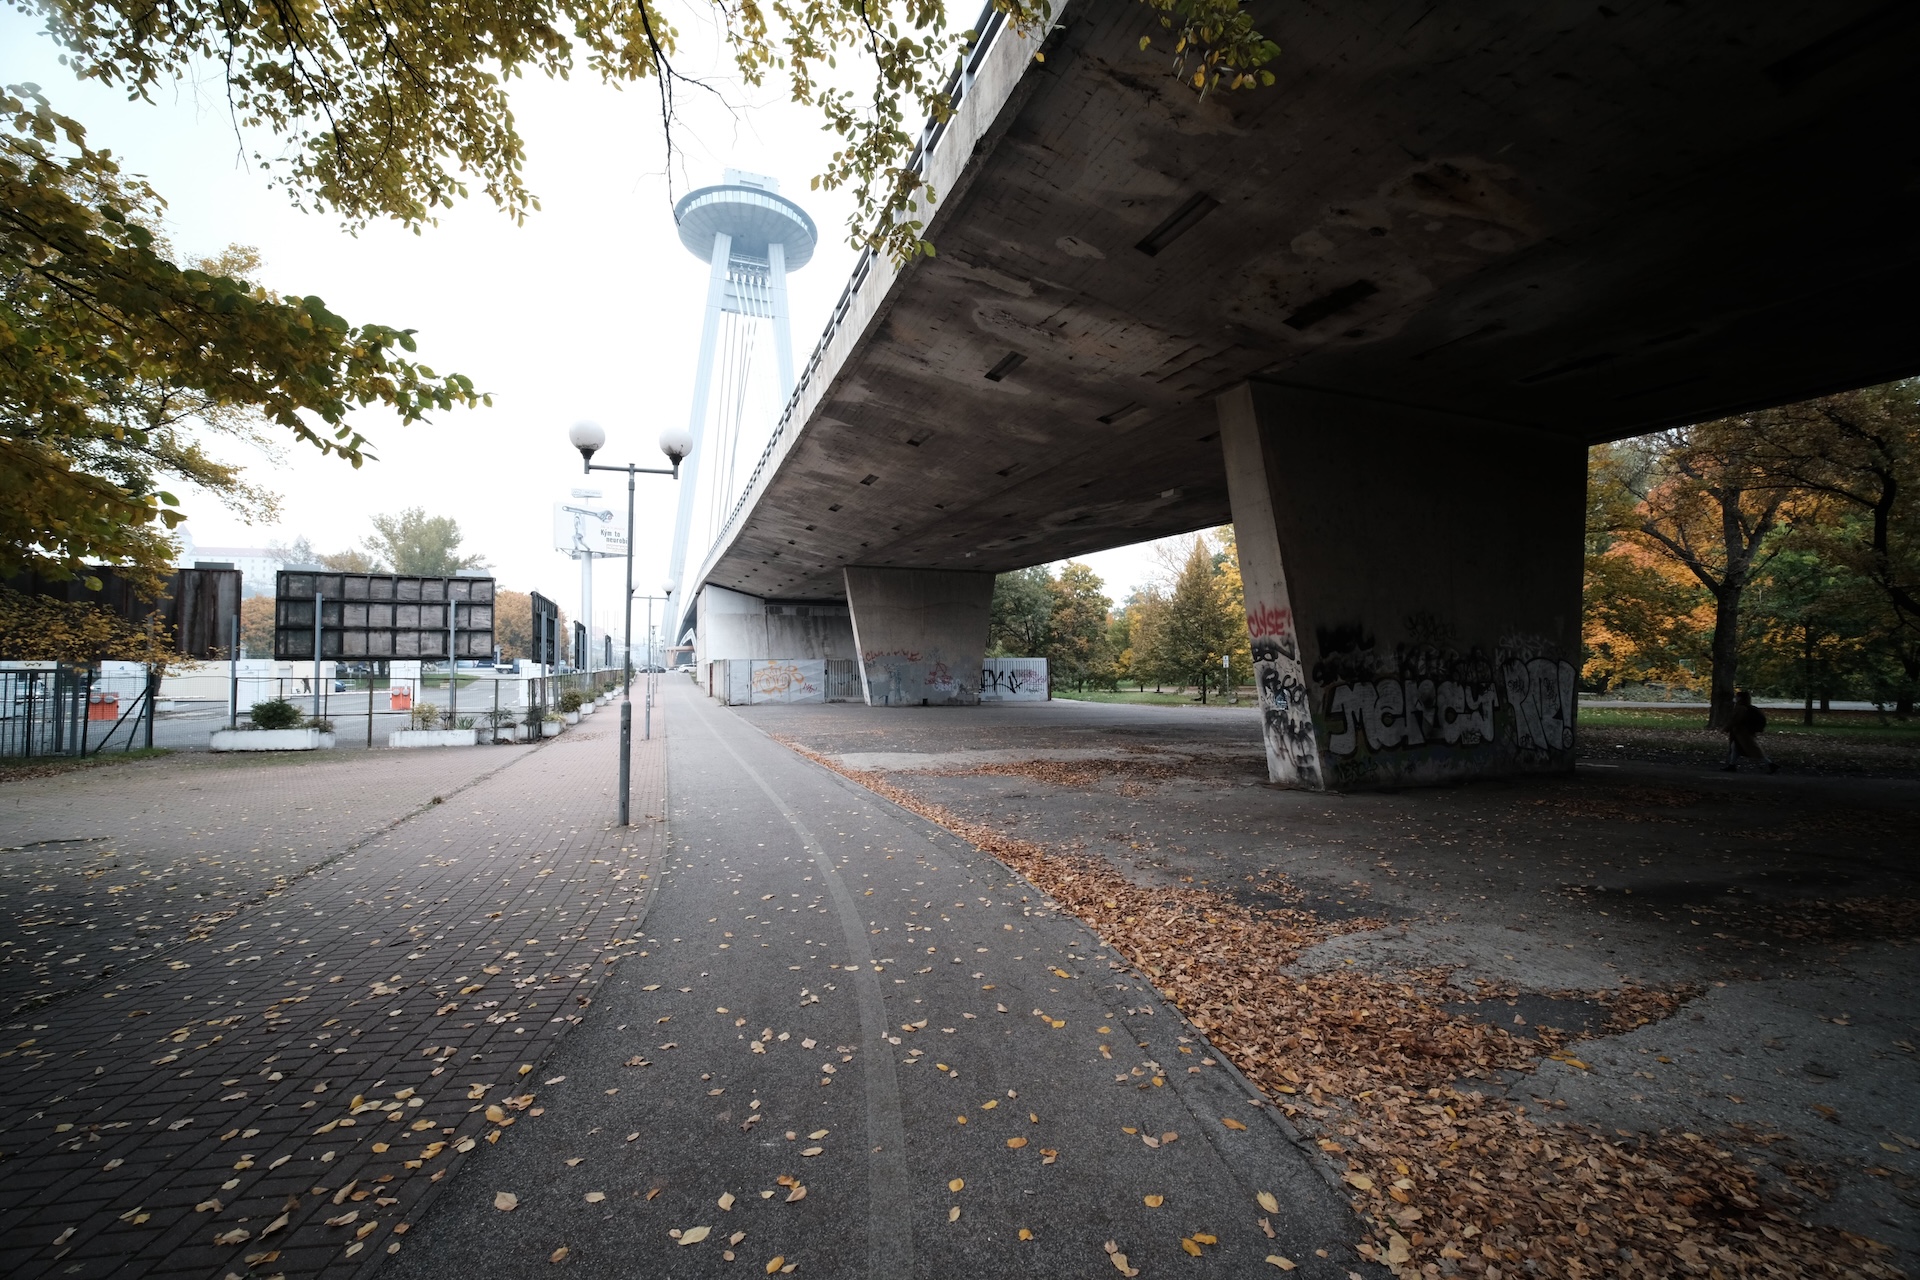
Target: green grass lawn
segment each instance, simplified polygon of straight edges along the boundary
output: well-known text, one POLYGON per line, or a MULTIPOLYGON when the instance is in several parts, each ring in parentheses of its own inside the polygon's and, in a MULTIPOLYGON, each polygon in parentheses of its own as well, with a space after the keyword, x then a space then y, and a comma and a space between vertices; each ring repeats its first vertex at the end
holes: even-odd
MULTIPOLYGON (((1813 726, 1803 725, 1799 708, 1766 708, 1768 734, 1814 735, 1859 742, 1877 742, 1891 745, 1920 746, 1920 720, 1904 722, 1869 711, 1816 712, 1813 726)), ((1705 729, 1707 712, 1702 704, 1682 707, 1614 708, 1582 708, 1578 716, 1580 726, 1588 728, 1705 729)))
MULTIPOLYGON (((1110 703, 1180 706, 1199 706, 1195 696, 1192 692, 1116 691, 1095 690, 1074 691, 1056 687, 1052 695, 1057 699, 1110 703)), ((1250 691, 1242 690, 1238 706, 1255 705, 1250 691)), ((1235 705, 1221 702, 1217 694, 1209 692, 1207 706, 1235 705)))

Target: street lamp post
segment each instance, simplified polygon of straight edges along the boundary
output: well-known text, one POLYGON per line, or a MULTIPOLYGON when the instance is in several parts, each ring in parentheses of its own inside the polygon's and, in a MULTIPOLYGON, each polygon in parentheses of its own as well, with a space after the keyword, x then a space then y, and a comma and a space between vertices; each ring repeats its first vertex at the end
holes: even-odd
POLYGON ((659 600, 665 603, 669 597, 642 597, 648 602, 647 629, 647 650, 644 665, 646 669, 643 673, 646 677, 643 683, 646 691, 643 701, 645 716, 643 738, 650 739, 651 708, 653 704, 656 685, 652 669, 654 649, 653 640, 653 613, 652 606, 655 600, 659 600))
POLYGON ((637 474, 667 475, 677 479, 680 463, 692 450, 691 434, 684 428, 671 427, 661 433, 658 444, 671 463, 671 469, 640 468, 632 464, 621 466, 592 464, 591 458, 605 443, 606 433, 598 424, 584 421, 575 424, 569 431, 569 442, 582 454, 584 471, 626 472, 628 479, 626 574, 623 662, 623 697, 621 711, 618 793, 620 826, 630 826, 631 714, 632 665, 631 661, 635 487, 637 474))

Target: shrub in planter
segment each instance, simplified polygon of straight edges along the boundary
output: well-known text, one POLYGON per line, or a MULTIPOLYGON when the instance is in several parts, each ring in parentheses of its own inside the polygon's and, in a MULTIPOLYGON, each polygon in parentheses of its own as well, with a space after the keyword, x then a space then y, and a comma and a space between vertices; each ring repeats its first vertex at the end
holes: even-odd
POLYGON ((469 730, 476 727, 476 722, 474 717, 459 717, 454 727, 461 730, 469 730))
POLYGON ((557 706, 560 712, 565 713, 577 712, 585 700, 582 694, 575 690, 567 690, 560 695, 557 706))
POLYGON ((267 730, 290 729, 301 727, 305 720, 305 714, 293 703, 282 697, 256 703, 251 712, 252 728, 267 730))
POLYGON ((411 709, 410 720, 413 728, 421 730, 438 729, 441 725, 441 714, 439 708, 431 702, 420 702, 411 709))
POLYGON ((335 725, 330 719, 322 718, 311 718, 304 721, 303 727, 316 730, 324 734, 335 734, 335 725))

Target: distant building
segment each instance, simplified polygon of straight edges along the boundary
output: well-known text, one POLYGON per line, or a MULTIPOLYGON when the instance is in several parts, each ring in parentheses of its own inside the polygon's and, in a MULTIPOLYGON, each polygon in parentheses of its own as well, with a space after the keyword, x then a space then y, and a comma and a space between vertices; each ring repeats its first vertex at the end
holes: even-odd
POLYGON ((265 547, 199 546, 183 531, 181 539, 182 551, 177 561, 180 567, 230 567, 242 572, 242 592, 244 596, 273 595, 276 588, 275 576, 285 563, 284 550, 265 547))

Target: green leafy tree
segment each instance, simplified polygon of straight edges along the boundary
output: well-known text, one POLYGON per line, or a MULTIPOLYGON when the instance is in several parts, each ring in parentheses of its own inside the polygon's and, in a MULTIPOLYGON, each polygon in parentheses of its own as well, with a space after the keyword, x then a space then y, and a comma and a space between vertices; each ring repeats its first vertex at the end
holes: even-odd
POLYGON ((1123 682, 1136 682, 1132 633, 1132 609, 1131 603, 1110 611, 1107 624, 1106 642, 1111 664, 1108 687, 1116 688, 1123 682))
POLYGON ((354 408, 385 404, 408 422, 434 409, 484 402, 466 378, 442 377, 404 357, 415 346, 411 333, 376 325, 354 326, 329 311, 317 297, 282 298, 235 275, 252 261, 238 249, 202 268, 177 266, 153 230, 165 205, 145 182, 124 174, 112 157, 87 145, 81 125, 57 113, 33 85, 0 90, 0 576, 30 570, 53 578, 84 574, 86 564, 106 562, 155 587, 174 550, 167 533, 184 518, 173 485, 195 485, 243 502, 253 501, 235 471, 206 454, 204 434, 254 431, 257 423, 358 466, 367 442, 346 420, 354 408))
POLYGON ((374 555, 362 549, 348 549, 343 551, 321 554, 317 559, 325 568, 339 572, 354 573, 370 573, 385 572, 384 567, 374 555))
POLYGON ((1044 565, 997 575, 990 608, 989 647, 993 656, 1044 657, 1052 638, 1052 618, 1055 601, 1050 572, 1044 565))
POLYGON ((1247 644, 1244 610, 1235 607, 1225 577, 1215 559, 1216 550, 1203 535, 1196 537, 1169 586, 1143 594, 1134 622, 1136 655, 1145 640, 1145 672, 1154 681, 1194 685, 1204 703, 1209 686, 1221 683, 1220 658, 1247 644))
POLYGON ((1875 643, 1900 669, 1895 698, 1900 715, 1911 715, 1920 684, 1920 378, 1800 402, 1755 418, 1758 429, 1745 444, 1746 458, 1784 492, 1808 495, 1827 517, 1796 521, 1796 542, 1872 589, 1882 618, 1875 643))
POLYGON ((1085 564, 1068 561, 1047 586, 1052 599, 1049 639, 1043 654, 1049 661, 1050 681, 1084 688, 1089 682, 1108 683, 1112 678, 1112 653, 1108 646, 1108 617, 1112 602, 1102 591, 1103 581, 1085 564))
POLYGON ((1756 461, 1747 448, 1754 434, 1767 428, 1764 414, 1717 420, 1648 437, 1651 464, 1638 473, 1631 494, 1636 500, 1622 533, 1642 547, 1687 570, 1712 599, 1713 621, 1709 646, 1709 724, 1723 726, 1733 710, 1740 655, 1742 605, 1746 590, 1778 546, 1772 536, 1781 527, 1792 492, 1756 461))
POLYGON ((483 567, 486 562, 484 555, 459 553, 462 536, 457 522, 450 517, 428 516, 422 508, 412 507, 395 514, 385 514, 372 517, 376 533, 366 541, 367 552, 388 564, 394 573, 428 576, 451 576, 461 570, 483 567))

